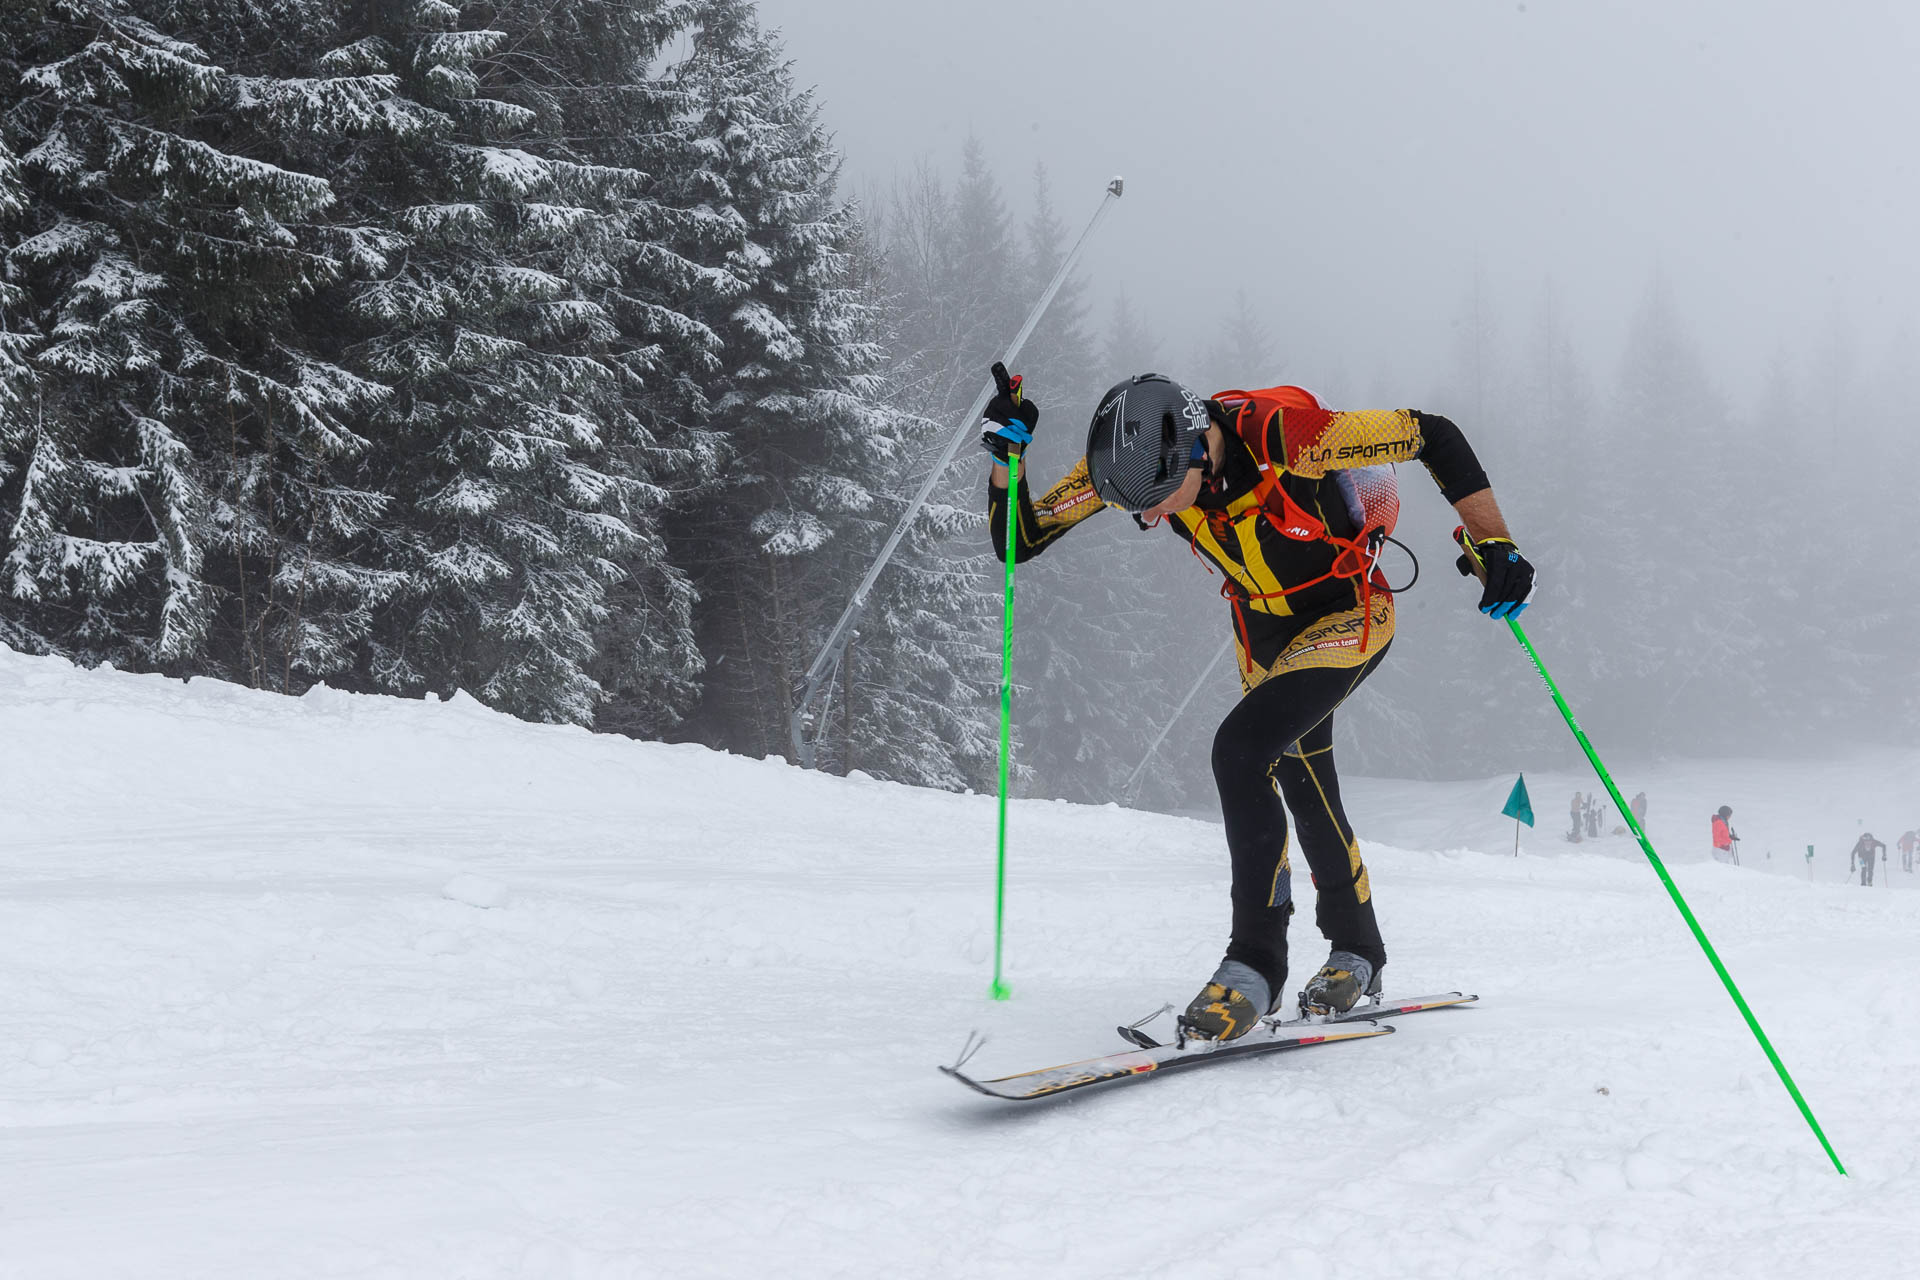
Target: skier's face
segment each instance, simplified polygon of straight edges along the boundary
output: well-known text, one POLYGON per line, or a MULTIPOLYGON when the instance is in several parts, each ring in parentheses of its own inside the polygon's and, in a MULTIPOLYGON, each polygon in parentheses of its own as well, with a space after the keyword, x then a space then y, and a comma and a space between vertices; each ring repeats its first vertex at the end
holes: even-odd
POLYGON ((1196 468, 1188 470, 1185 479, 1179 489, 1162 502, 1142 514, 1142 518, 1148 522, 1185 510, 1195 504, 1204 480, 1204 472, 1196 468))

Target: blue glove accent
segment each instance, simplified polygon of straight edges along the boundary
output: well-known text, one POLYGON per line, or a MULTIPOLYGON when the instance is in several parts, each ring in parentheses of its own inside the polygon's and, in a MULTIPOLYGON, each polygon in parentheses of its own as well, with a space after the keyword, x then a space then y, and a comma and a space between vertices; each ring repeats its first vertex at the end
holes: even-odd
POLYGON ((1480 611, 1496 621, 1517 618, 1527 607, 1535 585, 1535 572, 1513 545, 1502 538, 1503 548, 1483 548, 1492 551, 1483 560, 1486 571, 1486 581, 1480 611), (1504 560, 1495 560, 1501 549, 1505 550, 1504 560))
POLYGON ((1034 436, 1032 428, 1017 418, 1007 424, 984 423, 991 428, 986 434, 997 436, 1019 446, 1023 449, 1032 443, 1034 436))

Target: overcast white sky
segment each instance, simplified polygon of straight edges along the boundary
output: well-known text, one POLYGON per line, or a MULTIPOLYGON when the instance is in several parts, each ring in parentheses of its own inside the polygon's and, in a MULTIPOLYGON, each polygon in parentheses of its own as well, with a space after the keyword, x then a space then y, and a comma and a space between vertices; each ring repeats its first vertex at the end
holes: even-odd
MULTIPOLYGON (((1459 0, 1171 5, 1162 0, 760 0, 764 22, 782 30, 802 84, 816 85, 847 156, 849 189, 883 183, 925 155, 951 169, 970 130, 1001 165, 1010 202, 1022 212, 1035 159, 1050 165, 1062 216, 1078 231, 1114 173, 1129 184, 1087 265, 1103 295, 1123 273, 1178 351, 1196 350, 1219 324, 1213 307, 1242 283, 1261 300, 1276 330, 1306 359, 1335 348, 1423 388, 1445 354, 1477 264, 1515 339, 1551 275, 1602 381, 1611 374, 1624 321, 1658 266, 1719 371, 1744 381, 1780 346, 1816 342, 1840 307, 1874 362, 1913 312, 1920 271, 1915 137, 1920 10, 1916 4, 1459 0)), ((1273 372, 1311 382, 1311 369, 1273 372)))

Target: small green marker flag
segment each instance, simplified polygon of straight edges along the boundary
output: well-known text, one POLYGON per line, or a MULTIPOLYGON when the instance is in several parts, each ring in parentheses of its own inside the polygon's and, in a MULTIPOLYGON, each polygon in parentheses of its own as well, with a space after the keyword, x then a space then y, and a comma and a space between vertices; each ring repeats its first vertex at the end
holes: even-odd
POLYGON ((1523 773, 1518 777, 1502 811, 1503 815, 1511 817, 1531 827, 1536 825, 1523 773))

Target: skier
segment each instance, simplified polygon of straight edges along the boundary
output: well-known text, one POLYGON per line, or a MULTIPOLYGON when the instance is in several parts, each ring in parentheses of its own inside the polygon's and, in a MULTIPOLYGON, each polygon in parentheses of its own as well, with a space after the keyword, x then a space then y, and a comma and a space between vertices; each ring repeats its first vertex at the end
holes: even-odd
POLYGON ((1570 808, 1571 827, 1567 837, 1568 842, 1578 843, 1582 841, 1583 816, 1585 809, 1585 802, 1582 794, 1577 791, 1573 795, 1570 808))
POLYGON ((1920 834, 1913 830, 1908 830, 1900 836, 1896 844, 1903 856, 1903 869, 1910 874, 1913 870, 1913 860, 1916 844, 1920 844, 1920 834))
POLYGON ((1644 791, 1639 791, 1629 802, 1629 808, 1635 823, 1641 830, 1645 830, 1646 815, 1648 802, 1644 791))
POLYGON ((1886 846, 1874 838, 1870 832, 1864 832, 1853 848, 1850 863, 1850 871, 1857 864, 1861 873, 1861 885, 1870 888, 1873 884, 1874 853, 1877 849, 1884 858, 1886 846))
MULTIPOLYGON (((1288 975, 1286 928, 1294 909, 1286 812, 1291 811, 1318 894, 1317 923, 1332 950, 1298 998, 1303 1011, 1319 1014, 1346 1012, 1364 995, 1378 995, 1386 957, 1376 920, 1370 878, 1342 804, 1332 754, 1334 711, 1381 662, 1395 631, 1394 600, 1374 562, 1398 502, 1383 462, 1420 460, 1453 506, 1485 561, 1480 610, 1495 620, 1519 614, 1531 598, 1535 572, 1513 543, 1480 463, 1459 428, 1443 416, 1415 411, 1334 412, 1298 386, 1200 395, 1158 374, 1142 374, 1117 383, 1097 402, 1082 459, 1037 502, 1023 472, 1016 497, 1015 561, 1042 553, 1074 526, 1109 505, 1128 511, 1143 530, 1164 523, 1208 568, 1223 575, 1222 594, 1229 600, 1244 697, 1215 732, 1211 755, 1232 866, 1231 931, 1223 960, 1184 1013, 1184 1035, 1217 1041, 1238 1038, 1279 1007, 1288 975)), ((998 365, 1000 392, 989 405, 981 443, 995 456, 988 491, 989 522, 997 555, 1006 556, 1008 456, 1030 444, 1039 409, 998 365)), ((1456 563, 1464 575, 1474 568, 1464 554, 1456 563)))
POLYGON ((1712 819, 1713 856, 1716 861, 1732 863, 1736 861, 1735 847, 1739 836, 1730 828, 1729 820, 1733 811, 1730 806, 1722 805, 1712 819))

